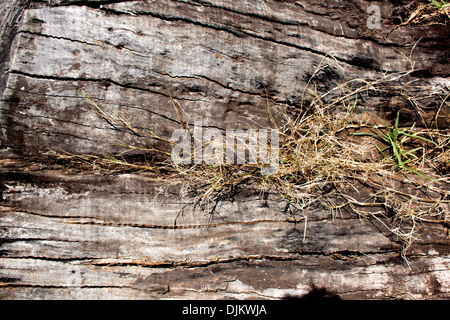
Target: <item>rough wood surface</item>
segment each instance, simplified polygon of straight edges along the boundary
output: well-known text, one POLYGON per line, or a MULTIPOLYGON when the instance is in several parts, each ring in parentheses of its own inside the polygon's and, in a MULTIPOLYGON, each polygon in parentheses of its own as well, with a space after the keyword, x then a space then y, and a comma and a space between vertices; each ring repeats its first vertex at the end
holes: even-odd
POLYGON ((179 186, 155 181, 150 177, 129 174, 106 178, 100 175, 69 175, 59 170, 34 170, 27 173, 2 175, 4 205, 1 214, 1 270, 3 286, 0 291, 3 298, 132 298, 186 298, 190 299, 227 298, 279 298, 306 295, 313 287, 323 288, 343 298, 448 298, 449 279, 448 240, 444 225, 432 224, 422 226, 426 231, 410 252, 409 265, 398 255, 401 247, 379 221, 359 218, 353 214, 347 213, 334 217, 322 209, 312 210, 308 213, 307 229, 304 220, 296 220, 299 216, 283 213, 285 205, 270 193, 262 198, 260 192, 249 187, 237 193, 235 200, 222 202, 213 216, 194 208, 193 198, 180 196, 179 186))
MULTIPOLYGON (((171 95, 183 106, 190 124, 202 119, 204 125, 221 128, 268 127, 267 96, 294 109, 301 105, 302 91, 315 70, 325 59, 331 67, 320 76, 317 90, 323 94, 338 82, 353 78, 379 77, 384 73, 404 72, 410 70, 409 53, 417 71, 410 76, 412 93, 423 85, 445 97, 450 87, 448 56, 450 46, 447 26, 397 28, 389 23, 397 7, 390 2, 377 2, 382 10, 382 30, 369 30, 366 25, 366 7, 375 1, 187 1, 168 1, 2 1, 0 8, 8 17, 2 24, 2 76, 5 84, 0 108, 4 150, 0 157, 1 210, 0 215, 0 299, 147 299, 186 298, 193 299, 302 297, 314 288, 322 288, 342 298, 379 298, 446 299, 450 297, 450 270, 448 225, 430 222, 417 226, 418 238, 410 249, 407 263, 399 256, 402 246, 382 224, 390 221, 362 218, 348 211, 334 217, 322 207, 311 208, 306 221, 304 212, 286 212, 286 205, 275 195, 253 186, 241 189, 232 200, 220 202, 213 215, 196 203, 195 199, 184 193, 179 181, 161 182, 152 175, 134 174, 101 175, 90 172, 71 172, 60 166, 46 163, 44 153, 59 150, 81 154, 102 154, 121 150, 115 144, 118 140, 151 144, 104 121, 76 90, 81 88, 102 107, 117 111, 137 127, 154 129, 158 134, 168 136, 180 123, 170 101, 171 95)), ((390 95, 363 96, 367 110, 390 105, 390 95)), ((448 111, 444 105, 439 115, 443 125, 448 125, 448 111)), ((432 96, 425 106, 434 112, 438 106, 432 96)))
MULTIPOLYGON (((406 57, 411 56, 418 74, 427 77, 412 78, 407 90, 429 86, 430 90, 445 96, 449 88, 448 41, 448 29, 444 26, 415 29, 387 27, 379 31, 368 29, 365 23, 355 21, 367 3, 351 4, 307 4, 261 1, 132 1, 102 5, 99 9, 86 6, 62 6, 27 9, 16 36, 14 56, 8 72, 9 78, 2 105, 2 122, 7 145, 24 154, 36 156, 50 150, 58 149, 74 153, 102 154, 106 151, 117 152, 113 145, 118 141, 136 141, 135 137, 120 131, 97 117, 92 106, 75 91, 81 88, 104 108, 116 110, 136 127, 153 129, 157 134, 166 137, 180 124, 168 95, 180 102, 190 123, 201 119, 204 125, 225 128, 267 127, 270 123, 267 111, 267 97, 294 107, 300 105, 306 84, 321 64, 330 63, 329 67, 316 77, 318 90, 322 93, 349 79, 380 77, 383 72, 405 72, 412 68, 406 57), (325 14, 324 5, 331 11, 325 14)), ((365 102, 366 107, 388 107, 387 96, 365 102)), ((436 109, 437 101, 430 101, 431 107, 436 109)), ((440 116, 445 119, 448 114, 444 109, 440 116)), ((383 3, 387 14, 390 3, 383 3)))

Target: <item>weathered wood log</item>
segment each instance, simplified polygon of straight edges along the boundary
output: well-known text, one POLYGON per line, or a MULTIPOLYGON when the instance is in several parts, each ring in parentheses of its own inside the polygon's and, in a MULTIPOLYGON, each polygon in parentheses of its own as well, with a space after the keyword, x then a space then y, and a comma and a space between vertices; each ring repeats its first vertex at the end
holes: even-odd
MULTIPOLYGON (((122 174, 104 175, 89 171, 73 172, 58 164, 48 164, 45 154, 50 151, 97 155, 122 152, 117 141, 146 146, 158 144, 107 122, 78 90, 83 89, 101 108, 118 114, 137 128, 149 128, 165 138, 182 125, 170 98, 180 102, 189 125, 201 120, 203 125, 222 129, 270 127, 271 121, 266 108, 269 100, 294 111, 303 107, 304 93, 313 77, 319 96, 350 79, 374 79, 410 71, 412 61, 416 70, 403 79, 386 85, 401 85, 422 104, 423 118, 438 120, 440 126, 449 126, 448 108, 440 99, 448 94, 450 86, 448 56, 450 44, 447 25, 398 27, 391 23, 400 8, 388 1, 193 1, 17 1, 0 3, 0 12, 5 12, 1 27, 2 41, 1 67, 2 77, 1 125, 3 134, 0 177, 1 204, 0 221, 0 298, 5 299, 153 299, 180 298, 197 299, 302 297, 314 288, 322 288, 342 298, 369 298, 446 299, 450 296, 450 273, 448 224, 434 221, 424 222, 416 227, 417 239, 409 249, 407 261, 401 257, 402 245, 386 227, 390 218, 367 219, 345 210, 334 216, 325 207, 315 206, 308 212, 287 212, 288 204, 271 191, 252 185, 243 186, 233 197, 214 204, 214 210, 184 191, 182 181, 144 174, 122 174), (381 29, 368 29, 366 22, 368 5, 375 3, 381 8, 381 29)), ((360 102, 365 111, 381 108, 415 108, 407 99, 396 106, 388 90, 360 94, 360 102)), ((418 116, 413 112, 404 122, 415 122, 418 116)))
POLYGON ((413 249, 409 267, 399 255, 400 244, 393 242, 385 228, 376 220, 361 219, 349 213, 333 218, 324 209, 310 210, 307 222, 290 219, 283 211, 284 204, 271 194, 261 198, 258 190, 238 192, 233 202, 222 202, 213 216, 194 208, 195 203, 191 197, 180 197, 177 186, 171 186, 142 175, 119 175, 112 181, 98 175, 68 175, 54 169, 4 176, 2 198, 6 203, 1 213, 2 236, 2 298, 196 298, 278 298, 304 295, 314 287, 324 288, 342 298, 444 298, 448 292, 448 242, 444 225, 428 224, 422 238, 413 249))
POLYGON ((25 0, 20 0, 16 1, 3 1, 0 5, 0 13, 2 17, 2 21, 0 23, 0 83, 0 93, 3 94, 3 92, 6 87, 6 83, 8 70, 10 63, 11 46, 15 37, 17 33, 17 25, 20 19, 22 13, 26 5, 27 1, 25 0))
MULTIPOLYGON (((17 33, 7 87, 3 95, 2 122, 8 145, 28 155, 36 155, 56 149, 74 153, 102 154, 107 150, 118 153, 114 141, 137 141, 96 117, 92 106, 75 91, 82 88, 104 108, 116 110, 136 127, 153 129, 157 134, 166 137, 179 125, 179 120, 171 104, 170 95, 180 102, 190 123, 201 119, 204 125, 225 128, 266 127, 270 124, 267 112, 267 97, 295 107, 300 107, 306 85, 321 64, 329 66, 316 75, 318 89, 322 94, 349 79, 365 79, 381 77, 383 72, 396 73, 409 71, 413 60, 417 74, 428 73, 426 78, 411 78, 413 84, 407 90, 429 86, 430 90, 445 95, 448 90, 448 39, 445 26, 422 28, 396 28, 388 25, 381 31, 368 29, 364 20, 356 23, 355 18, 361 15, 361 8, 347 3, 345 15, 340 4, 327 4, 331 13, 325 14, 320 6, 306 4, 250 1, 235 3, 227 1, 204 2, 154 1, 136 1, 101 5, 99 9, 82 6, 47 7, 27 10, 17 33)), ((378 99, 371 102, 379 109, 388 105, 385 97, 383 103, 378 99)), ((383 7, 387 11, 392 5, 387 2, 383 7)), ((446 119, 447 112, 443 110, 440 117, 446 119)))

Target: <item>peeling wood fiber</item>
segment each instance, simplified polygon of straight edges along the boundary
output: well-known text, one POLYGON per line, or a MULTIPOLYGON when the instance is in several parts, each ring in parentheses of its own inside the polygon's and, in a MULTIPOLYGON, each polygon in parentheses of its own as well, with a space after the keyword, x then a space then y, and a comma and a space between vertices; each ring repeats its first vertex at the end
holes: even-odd
MULTIPOLYGON (((304 296, 314 288, 323 288, 341 298, 378 299, 448 299, 450 286, 448 225, 425 222, 418 227, 420 236, 410 251, 407 264, 400 256, 401 244, 383 225, 390 219, 363 219, 350 212, 332 216, 324 207, 312 207, 306 217, 304 212, 287 213, 286 204, 274 194, 251 185, 242 188, 233 199, 220 202, 214 213, 199 207, 194 198, 184 193, 180 181, 161 181, 147 174, 102 175, 89 172, 69 172, 60 166, 46 163, 46 152, 53 151, 98 155, 122 152, 116 141, 160 147, 158 142, 146 140, 105 121, 77 91, 83 89, 101 108, 118 113, 138 128, 148 128, 166 138, 182 124, 172 105, 171 96, 181 104, 190 125, 200 118, 205 126, 223 129, 270 127, 271 121, 267 111, 268 99, 295 111, 302 107, 302 93, 317 68, 326 62, 329 66, 317 76, 317 94, 324 94, 339 83, 352 79, 367 79, 409 71, 413 60, 416 71, 408 76, 409 93, 416 94, 424 87, 444 98, 450 90, 449 29, 444 25, 399 28, 390 23, 399 7, 409 1, 378 1, 383 19, 382 30, 369 30, 366 24, 366 7, 374 1, 274 1, 252 0, 89 1, 59 0, 35 1, 1 1, 1 90, 0 117, 2 140, 0 158, 0 299, 275 299, 304 296)), ((392 107, 389 94, 373 92, 360 97, 368 111, 392 107)), ((425 112, 435 112, 439 106, 435 95, 423 100, 425 112)), ((446 106, 439 111, 443 126, 450 124, 446 106)))

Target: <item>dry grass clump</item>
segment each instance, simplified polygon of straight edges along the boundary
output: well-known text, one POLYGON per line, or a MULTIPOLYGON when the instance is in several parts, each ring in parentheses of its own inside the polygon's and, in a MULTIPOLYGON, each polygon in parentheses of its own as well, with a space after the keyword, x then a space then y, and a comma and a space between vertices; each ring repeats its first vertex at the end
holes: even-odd
MULTIPOLYGON (((145 153, 160 153, 167 156, 168 161, 151 165, 146 161, 137 164, 128 160, 122 155, 106 156, 86 156, 57 153, 56 158, 72 164, 80 164, 103 172, 146 171, 163 173, 168 176, 184 177, 184 192, 192 192, 197 196, 199 208, 212 213, 220 201, 232 198, 241 184, 258 183, 263 190, 275 190, 288 204, 299 219, 306 219, 311 206, 325 206, 334 216, 343 210, 349 210, 359 215, 380 221, 404 246, 404 253, 412 243, 417 225, 422 222, 447 223, 450 205, 450 175, 449 171, 450 147, 450 133, 448 129, 407 127, 401 129, 397 118, 392 125, 385 123, 373 123, 374 117, 361 115, 365 107, 359 103, 361 94, 382 93, 387 90, 391 93, 399 77, 407 77, 408 73, 387 75, 381 79, 353 79, 338 85, 328 93, 319 95, 315 89, 313 76, 304 93, 304 104, 294 113, 286 106, 274 104, 268 108, 269 116, 276 110, 283 115, 284 121, 276 123, 271 116, 273 126, 280 134, 279 161, 275 165, 279 170, 273 175, 263 175, 258 164, 244 164, 240 165, 226 164, 209 165, 205 164, 177 165, 169 161, 170 154, 156 149, 123 144, 124 151, 139 150, 145 153)), ((94 107, 101 118, 134 132, 139 131, 118 114, 107 113, 83 93, 94 107)), ((139 134, 147 138, 174 144, 167 139, 157 136, 154 132, 140 130, 139 134)), ((189 129, 180 106, 176 101, 172 100, 182 127, 189 129)), ((420 107, 414 97, 409 97, 419 111, 420 107)), ((408 90, 400 90, 404 96, 408 90)), ((441 104, 447 103, 445 98, 441 104)))
POLYGON ((446 24, 450 16, 450 2, 445 1, 441 0, 430 0, 426 1, 416 1, 408 14, 408 19, 399 25, 423 25, 442 24, 446 24))

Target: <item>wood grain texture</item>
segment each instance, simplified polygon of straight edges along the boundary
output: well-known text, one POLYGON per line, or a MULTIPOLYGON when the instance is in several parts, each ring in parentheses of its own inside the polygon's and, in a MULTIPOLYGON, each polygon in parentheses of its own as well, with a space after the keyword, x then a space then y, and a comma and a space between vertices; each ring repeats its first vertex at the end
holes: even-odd
MULTIPOLYGON (((268 98, 294 110, 300 107, 303 90, 319 65, 326 62, 330 66, 317 77, 317 91, 322 94, 347 79, 380 77, 384 74, 409 71, 409 54, 418 70, 408 78, 412 95, 427 86, 435 95, 423 99, 425 113, 436 114, 438 94, 445 97, 450 87, 448 56, 449 48, 448 26, 395 28, 390 22, 399 6, 387 1, 295 1, 229 0, 113 1, 16 1, 0 3, 0 12, 8 12, 1 26, 2 44, 10 43, 2 52, 2 78, 4 82, 0 110, 4 149, 0 153, 0 299, 274 299, 303 296, 315 288, 323 288, 341 298, 379 299, 449 299, 450 272, 448 224, 425 222, 417 226, 417 239, 410 249, 407 263, 401 256, 402 245, 383 224, 390 224, 389 218, 369 219, 344 210, 337 216, 319 205, 306 212, 286 209, 288 205, 275 194, 255 185, 242 186, 232 198, 219 202, 212 212, 210 204, 199 205, 196 198, 184 190, 182 180, 166 180, 151 174, 126 174, 104 175, 90 171, 74 172, 46 161, 45 153, 56 150, 82 154, 108 154, 122 151, 117 141, 148 146, 159 145, 106 122, 77 90, 82 89, 105 110, 118 112, 137 128, 149 128, 168 138, 180 121, 171 103, 171 96, 183 106, 189 124, 201 119, 206 126, 224 129, 269 127, 268 98), (367 5, 380 4, 383 19, 382 30, 368 30, 365 21, 367 5)), ((391 106, 391 96, 375 93, 360 96, 368 111, 391 106)), ((440 111, 440 123, 449 125, 448 109, 444 106, 440 111)))
MULTIPOLYGON (((325 14, 320 6, 260 1, 233 2, 229 1, 134 1, 90 6, 67 6, 45 7, 27 10, 15 38, 16 47, 2 104, 2 123, 8 145, 25 155, 34 156, 57 149, 75 153, 101 154, 106 151, 117 152, 121 149, 114 146, 119 141, 149 145, 156 144, 122 131, 100 119, 91 105, 75 91, 82 89, 102 107, 111 112, 118 112, 136 128, 150 128, 167 139, 173 130, 180 127, 179 119, 171 104, 170 95, 182 105, 189 123, 202 120, 204 125, 222 128, 268 127, 270 123, 267 111, 267 98, 277 100, 280 104, 296 108, 301 104, 304 88, 318 67, 328 64, 327 68, 315 75, 317 91, 321 94, 350 79, 366 79, 381 77, 384 73, 405 72, 411 69, 410 55, 419 76, 421 70, 427 70, 427 77, 411 77, 408 89, 412 94, 428 86, 431 91, 445 96, 449 87, 447 53, 449 42, 445 27, 413 28, 393 28, 388 25, 381 31, 369 30, 364 23, 347 20, 340 5, 327 4, 331 13, 325 14), (433 39, 423 43, 416 41, 427 36, 433 39)), ((361 94, 361 102, 368 108, 388 107, 390 98, 376 93, 371 97, 361 94)), ((350 16, 361 16, 365 3, 361 2, 358 6, 347 4, 350 16)), ((425 106, 436 110, 439 97, 426 102, 425 106)), ((445 120, 448 114, 445 107, 440 116, 445 120)), ((393 6, 386 2, 385 9, 393 6)))
POLYGON ((180 195, 180 184, 162 183, 149 176, 130 174, 107 177, 95 174, 71 175, 55 168, 40 170, 31 168, 29 173, 2 172, 2 211, 0 217, 2 298, 7 299, 165 299, 169 298, 200 299, 236 298, 241 299, 274 299, 303 296, 314 288, 324 288, 342 298, 448 298, 449 279, 448 240, 445 227, 439 224, 425 224, 408 256, 409 265, 400 256, 401 246, 379 220, 362 218, 347 212, 335 217, 323 208, 310 209, 305 227, 305 212, 284 212, 285 204, 274 194, 264 194, 255 186, 246 186, 233 200, 220 202, 214 214, 196 208, 194 198, 180 195))

